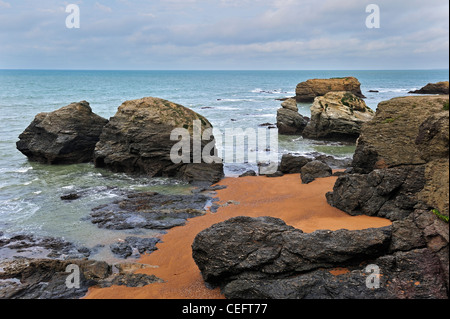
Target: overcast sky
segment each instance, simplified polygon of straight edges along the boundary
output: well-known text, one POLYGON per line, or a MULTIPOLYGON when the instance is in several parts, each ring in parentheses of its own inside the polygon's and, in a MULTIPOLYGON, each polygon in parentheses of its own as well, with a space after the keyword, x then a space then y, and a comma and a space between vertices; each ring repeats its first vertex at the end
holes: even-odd
POLYGON ((35 0, 0 0, 0 68, 47 69, 177 69, 277 69, 281 70, 392 69, 449 69, 449 0, 443 0, 195 0, 85 0, 81 1, 35 0), (74 3, 80 7, 80 29, 66 27, 66 5, 74 3), (366 6, 373 3, 380 7, 380 28, 366 28, 366 6))

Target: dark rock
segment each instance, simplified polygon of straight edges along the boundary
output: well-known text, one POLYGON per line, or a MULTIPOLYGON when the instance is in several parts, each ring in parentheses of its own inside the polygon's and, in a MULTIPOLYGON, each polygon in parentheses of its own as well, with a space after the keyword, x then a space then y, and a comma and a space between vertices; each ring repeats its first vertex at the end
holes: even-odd
POLYGON ((60 200, 65 200, 69 201, 79 199, 80 197, 80 195, 75 193, 71 193, 73 194, 64 195, 60 197, 62 199, 60 200))
POLYGON ((280 177, 284 176, 284 173, 280 171, 275 171, 277 172, 271 174, 267 174, 264 176, 271 178, 280 177))
MULTIPOLYGON (((193 142, 195 123, 198 123, 199 134, 203 134, 207 130, 213 128, 206 118, 183 106, 161 99, 148 97, 142 99, 124 102, 119 108, 116 114, 104 128, 95 149, 94 160, 96 167, 103 167, 113 171, 146 175, 150 177, 160 176, 167 177, 173 177, 191 182, 206 182, 213 184, 223 178, 223 165, 220 159, 216 156, 213 163, 205 163, 202 158, 198 164, 193 157, 195 151, 190 152, 189 162, 174 163, 170 155, 173 147, 181 141, 171 140, 171 135, 174 129, 186 129, 189 134, 190 141, 188 145, 194 150, 193 142)), ((199 151, 204 151, 206 147, 211 148, 211 156, 215 151, 215 141, 212 136, 209 140, 201 140, 199 151)))
POLYGON ((125 267, 119 266, 119 273, 111 271, 113 267, 105 262, 90 260, 81 260, 77 259, 69 260, 37 259, 20 258, 12 260, 4 260, 0 262, 0 299, 78 299, 85 296, 89 288, 94 286, 102 288, 110 287, 114 285, 132 287, 142 287, 154 283, 161 283, 165 281, 152 275, 130 273, 133 269, 138 270, 140 265, 136 264, 125 267), (70 284, 75 284, 75 269, 79 271, 79 287, 70 287, 70 284))
POLYGON ((120 258, 124 258, 125 259, 133 255, 134 250, 136 250, 138 254, 135 257, 139 258, 141 254, 147 254, 151 253, 156 250, 157 250, 156 245, 161 240, 158 238, 146 238, 132 237, 128 237, 122 242, 118 242, 110 245, 110 248, 114 255, 120 258))
POLYGON ((94 208, 90 215, 90 220, 100 228, 113 229, 138 229, 138 228, 162 230, 184 225, 187 219, 197 217, 205 214, 205 208, 210 201, 210 197, 202 194, 182 195, 167 195, 150 192, 144 193, 129 194, 127 198, 113 202, 113 203, 94 208))
POLYGON ((303 131, 308 123, 308 119, 300 114, 296 111, 290 109, 282 108, 277 111, 277 127, 279 131, 279 134, 286 135, 300 135, 303 131))
POLYGON ((192 246, 194 259, 200 270, 205 281, 213 285, 222 285, 238 278, 280 278, 324 267, 330 267, 337 264, 348 264, 357 263, 364 259, 382 255, 388 250, 390 235, 390 227, 358 231, 352 231, 342 230, 334 232, 328 231, 318 231, 310 234, 306 234, 299 230, 287 225, 281 220, 269 217, 254 218, 246 217, 236 217, 208 228, 197 235, 192 246))
POLYGON ((193 189, 191 193, 196 194, 206 192, 215 192, 218 190, 226 189, 228 187, 225 185, 211 185, 207 186, 199 186, 193 189))
POLYGON ((32 235, 20 234, 16 234, 9 237, 4 237, 0 239, 0 257, 6 259, 16 257, 39 258, 70 259, 76 259, 88 257, 90 256, 90 251, 89 249, 64 240, 60 238, 48 237, 40 237, 32 235))
POLYGON ((335 169, 345 169, 350 168, 350 167, 352 163, 352 159, 350 158, 336 158, 332 156, 323 154, 313 154, 314 156, 314 160, 320 161, 326 164, 332 168, 335 169))
MULTIPOLYGON (((447 291, 449 283, 448 223, 439 219, 432 211, 437 210, 441 215, 448 216, 449 190, 449 170, 448 147, 449 135, 448 112, 444 111, 442 106, 449 102, 447 96, 434 96, 430 97, 410 97, 396 98, 379 104, 375 118, 364 126, 360 136, 352 165, 353 169, 337 179, 333 192, 326 195, 328 203, 352 215, 364 214, 389 218, 393 221, 391 251, 401 251, 414 257, 426 280, 418 280, 416 289, 411 289, 403 278, 396 281, 403 281, 399 290, 404 292, 404 296, 400 294, 398 298, 417 297, 416 291, 422 288, 422 282, 427 281, 425 292, 421 297, 425 295, 439 298, 443 295, 437 282, 434 292, 428 284, 433 277, 440 278, 437 271, 443 274, 447 291), (426 247, 427 261, 419 254, 411 253, 426 247)), ((402 274, 408 272, 409 264, 415 264, 412 258, 409 262, 398 266, 402 274)))
POLYGON ((407 252, 398 252, 392 255, 383 256, 373 261, 373 265, 379 267, 381 274, 379 288, 369 288, 366 284, 369 279, 370 272, 366 272, 367 268, 355 269, 336 276, 326 269, 319 269, 293 277, 278 279, 238 279, 230 282, 223 289, 224 296, 231 299, 369 299, 447 299, 445 281, 436 259, 426 248, 407 252))
POLYGON ((351 215, 365 215, 389 218, 391 220, 400 220, 408 216, 413 210, 418 201, 416 194, 423 188, 425 183, 424 174, 424 168, 420 166, 407 166, 388 169, 376 170, 369 174, 346 174, 338 178, 336 182, 332 193, 327 196, 329 204, 342 210, 351 215))
POLYGON ((315 160, 313 161, 308 163, 301 168, 301 175, 302 183, 307 184, 313 182, 316 178, 320 178, 332 176, 332 169, 326 164, 322 162, 315 160))
POLYGON ((336 171, 338 172, 333 172, 332 176, 337 176, 338 177, 343 175, 347 173, 340 171, 336 171))
POLYGON ((408 93, 415 94, 433 94, 448 95, 449 93, 449 81, 443 81, 441 82, 433 83, 429 83, 424 87, 418 90, 412 91, 408 93))
POLYGON ((20 259, 8 260, 0 262, 0 279, 4 280, 0 287, 0 299, 77 299, 83 297, 87 292, 89 287, 97 285, 101 280, 105 279, 111 275, 111 268, 107 263, 91 260, 70 260, 32 259, 22 258, 20 259), (74 265, 78 267, 80 274, 79 287, 69 288, 66 283, 73 271, 69 270, 68 265, 74 265))
POLYGON ((289 154, 284 154, 281 159, 280 166, 280 171, 284 173, 285 174, 293 174, 300 173, 303 166, 312 161, 312 159, 302 156, 296 156, 289 154))
POLYGON ((268 123, 264 123, 257 126, 264 127, 274 126, 276 124, 268 123))
POLYGON ((123 274, 117 274, 106 280, 100 282, 99 285, 100 288, 105 288, 113 286, 124 286, 132 288, 138 288, 146 286, 155 283, 163 283, 163 280, 153 275, 127 273, 123 274))
POLYGON ((250 170, 248 171, 247 171, 239 176, 240 177, 255 176, 257 176, 257 173, 255 171, 251 170, 250 170))
POLYGON ((198 234, 193 243, 193 257, 199 268, 205 281, 212 286, 220 286, 226 298, 233 299, 430 299, 447 299, 448 271, 441 267, 446 258, 440 258, 433 250, 445 250, 445 245, 433 246, 430 239, 427 245, 422 237, 417 235, 417 229, 430 227, 430 216, 418 213, 406 220, 397 222, 391 227, 353 231, 344 230, 334 231, 318 231, 308 234, 287 225, 279 219, 268 217, 255 218, 237 217, 215 225, 198 234), (379 283, 373 286, 367 286, 374 283, 377 278, 379 283), (379 270, 379 275, 373 272, 379 270))
POLYGON ((129 257, 133 254, 133 250, 131 246, 128 244, 124 242, 118 242, 110 245, 110 249, 113 254, 117 257, 125 259, 129 257))
POLYGON ((217 164, 213 163, 209 164, 205 163, 194 163, 190 164, 187 164, 181 167, 175 175, 175 177, 188 182, 194 185, 210 185, 218 182, 224 177, 223 168, 223 164, 217 164))
POLYGON ((428 162, 444 158, 448 158, 449 152, 449 111, 442 111, 428 117, 419 127, 418 133, 415 142, 418 151, 422 159, 428 162))
POLYGON ((17 149, 29 158, 29 160, 49 164, 68 164, 89 162, 93 160, 94 148, 98 141, 103 128, 109 121, 93 113, 91 108, 88 102, 83 101, 78 103, 73 103, 60 109, 50 113, 41 113, 37 115, 33 121, 19 137, 19 141, 16 143, 17 149))

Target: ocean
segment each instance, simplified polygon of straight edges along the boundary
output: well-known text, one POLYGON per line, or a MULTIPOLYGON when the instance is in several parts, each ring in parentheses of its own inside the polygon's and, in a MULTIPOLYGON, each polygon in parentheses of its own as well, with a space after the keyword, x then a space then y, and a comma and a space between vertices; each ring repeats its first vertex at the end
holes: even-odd
MULTIPOLYGON (((122 191, 156 191, 164 193, 189 193, 190 185, 171 179, 137 177, 113 173, 96 168, 91 164, 52 166, 29 162, 15 147, 18 137, 38 113, 54 111, 73 102, 88 101, 95 113, 106 118, 112 117, 124 101, 150 96, 161 98, 186 106, 206 117, 214 127, 222 131, 228 128, 257 128, 264 123, 276 123, 276 114, 281 102, 277 99, 294 96, 297 84, 308 79, 353 76, 359 79, 368 106, 375 110, 379 102, 401 96, 407 96, 409 91, 423 87, 428 83, 449 80, 449 70, 333 71, 74 71, 40 70, 0 70, 0 235, 22 233, 58 237, 89 247, 108 244, 124 238, 130 233, 100 229, 86 219, 93 208, 118 198, 122 191), (64 202, 59 197, 72 192, 82 192, 83 196, 76 201, 64 202), (378 93, 369 92, 376 89, 378 93)), ((338 157, 351 157, 355 149, 354 145, 310 141, 297 136, 279 136, 279 155, 286 153, 307 154, 317 152, 338 157)), ((249 168, 242 165, 226 164, 226 176, 235 176, 249 168)), ((299 112, 309 117, 309 104, 299 104, 299 112)), ((95 259, 110 259, 106 250, 100 251, 95 259)), ((152 236, 152 230, 138 234, 142 236, 152 236)))

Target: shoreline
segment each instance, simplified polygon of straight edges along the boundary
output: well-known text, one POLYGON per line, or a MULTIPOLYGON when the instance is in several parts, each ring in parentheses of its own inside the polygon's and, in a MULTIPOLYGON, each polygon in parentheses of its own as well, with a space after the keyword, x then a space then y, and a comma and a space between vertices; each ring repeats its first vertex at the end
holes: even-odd
POLYGON ((298 173, 280 177, 270 178, 264 176, 235 178, 227 177, 215 185, 227 185, 225 189, 217 190, 217 195, 219 208, 216 213, 209 212, 205 215, 188 220, 186 225, 171 229, 162 238, 162 242, 157 245, 158 250, 149 255, 142 256, 138 262, 150 267, 135 272, 150 275, 154 275, 162 279, 165 283, 157 283, 139 288, 129 288, 121 286, 115 286, 107 288, 90 288, 84 299, 224 299, 219 288, 212 290, 206 287, 199 270, 192 257, 191 245, 196 235, 203 230, 217 223, 239 216, 259 217, 268 216, 279 218, 285 221, 289 225, 308 233, 318 230, 336 230, 340 229, 357 230, 383 227, 393 224, 389 220, 377 217, 361 216, 351 216, 329 205, 326 200, 325 194, 333 189, 337 177, 319 178, 309 184, 302 184, 298 173))

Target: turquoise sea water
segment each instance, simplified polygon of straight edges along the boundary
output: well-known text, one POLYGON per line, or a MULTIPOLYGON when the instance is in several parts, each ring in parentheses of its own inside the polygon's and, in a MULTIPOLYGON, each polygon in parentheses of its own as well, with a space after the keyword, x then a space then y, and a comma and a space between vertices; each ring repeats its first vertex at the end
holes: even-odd
MULTIPOLYGON (((91 164, 64 166, 49 166, 30 162, 14 147, 19 135, 39 112, 49 112, 71 103, 85 100, 89 102, 94 112, 106 118, 111 118, 123 101, 150 96, 163 98, 188 107, 208 118, 215 128, 222 130, 229 128, 256 128, 263 123, 276 123, 276 114, 281 102, 275 99, 295 96, 295 88, 298 83, 313 78, 324 78, 354 76, 358 78, 368 106, 375 110, 379 102, 395 97, 409 95, 408 91, 420 88, 428 83, 449 80, 449 70, 399 71, 56 71, 34 70, 0 70, 0 232, 7 233, 23 232, 61 237, 92 247, 98 244, 107 244, 128 234, 100 230, 85 220, 91 209, 119 196, 119 190, 156 190, 162 192, 187 192, 189 187, 175 180, 138 178, 97 169, 91 164), (59 196, 72 192, 83 191, 84 197, 72 202, 62 202, 59 196), (380 93, 368 93, 376 89, 380 93)), ((279 153, 293 152, 301 154, 318 152, 347 158, 353 154, 354 146, 319 143, 297 137, 279 136, 279 153)), ((246 168, 239 165, 227 165, 226 173, 234 176, 246 168)), ((309 116, 309 104, 300 104, 300 113, 309 116)))

